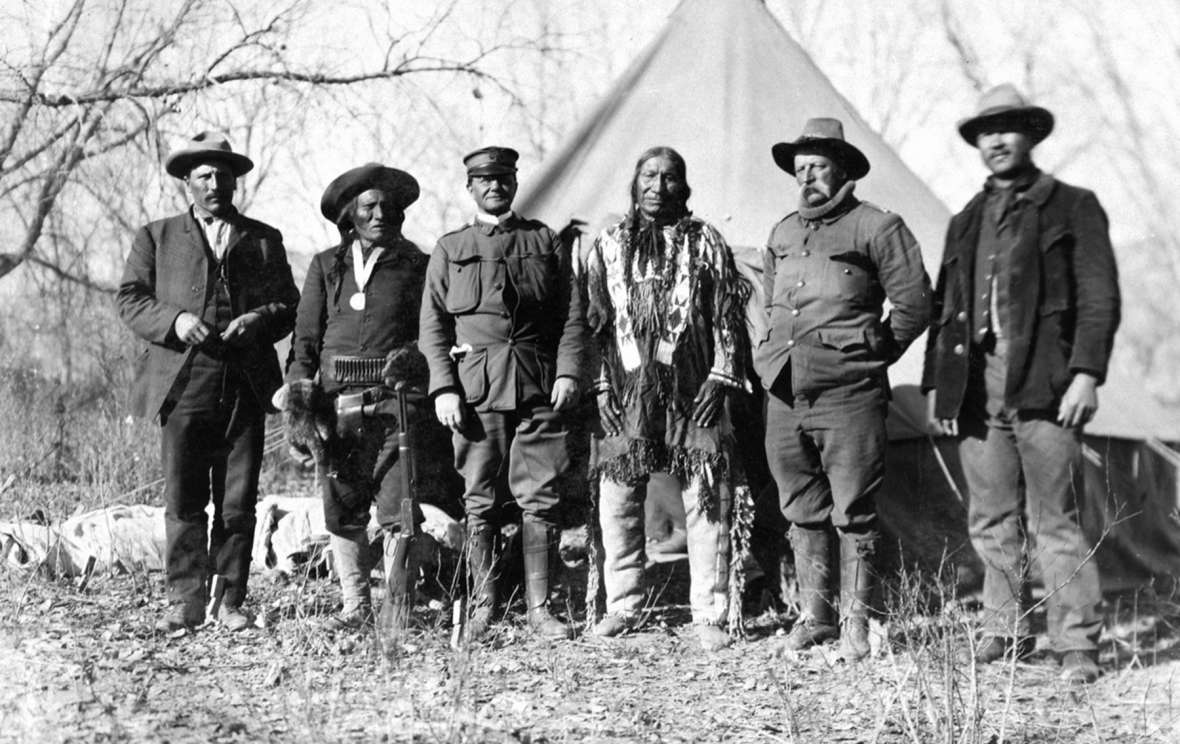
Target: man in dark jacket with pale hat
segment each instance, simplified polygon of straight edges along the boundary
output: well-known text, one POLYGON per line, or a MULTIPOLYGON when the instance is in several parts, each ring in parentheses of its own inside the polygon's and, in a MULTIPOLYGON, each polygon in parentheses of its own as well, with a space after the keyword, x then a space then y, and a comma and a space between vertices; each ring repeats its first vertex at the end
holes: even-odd
POLYGON ((134 413, 160 422, 165 483, 166 563, 169 609, 156 625, 160 631, 174 631, 203 623, 209 582, 214 573, 226 579, 219 620, 232 630, 243 630, 251 621, 243 610, 255 522, 254 512, 262 459, 265 415, 282 375, 273 345, 291 332, 298 296, 279 231, 240 214, 232 203, 237 179, 253 168, 251 160, 233 151, 224 135, 204 131, 165 160, 165 171, 183 181, 193 206, 181 214, 143 226, 136 235, 116 297, 120 318, 146 345, 136 363, 134 413), (204 511, 212 498, 214 512, 211 526, 204 511))
POLYGON ((767 333, 754 350, 754 366, 768 392, 766 449, 794 553, 802 610, 785 643, 797 651, 840 636, 844 657, 854 661, 869 654, 868 611, 875 580, 874 563, 879 537, 874 499, 883 479, 886 438, 884 423, 889 395, 886 370, 925 329, 929 319, 930 285, 917 243, 900 217, 854 197, 855 182, 868 173, 871 164, 859 149, 844 140, 842 123, 834 118, 809 119, 800 138, 771 148, 776 165, 794 176, 799 188, 799 208, 773 227, 764 256, 764 295, 769 320, 767 333), (831 587, 833 542, 838 534, 840 583, 839 623, 835 616, 831 587), (883 318, 884 300, 892 302, 892 313, 883 318))
POLYGON ((521 508, 528 622, 543 637, 565 638, 570 628, 553 617, 548 608, 551 568, 556 567, 558 479, 568 466, 565 417, 577 402, 583 352, 584 319, 580 294, 573 279, 569 249, 547 225, 515 215, 511 207, 516 191, 516 150, 488 146, 465 156, 468 188, 477 208, 474 221, 442 237, 431 254, 422 304, 420 344, 430 366, 430 391, 438 419, 452 430, 456 467, 465 480, 469 565, 475 607, 468 622, 468 637, 478 638, 486 632, 498 596, 493 563, 497 492, 507 490, 521 508))
POLYGON ((984 93, 977 114, 959 123, 962 139, 977 149, 991 175, 980 192, 951 221, 935 293, 934 322, 929 336, 922 384, 935 428, 960 439, 960 454, 970 494, 969 533, 984 563, 984 637, 975 654, 979 662, 1030 655, 1034 646, 1025 602, 1029 538, 1046 587, 1049 644, 1061 659, 1065 679, 1088 683, 1098 676, 1096 645, 1101 623, 1097 608, 1101 598, 1097 570, 1077 519, 1082 470, 1081 429, 1097 409, 1096 389, 1105 378, 1120 308, 1117 274, 1105 213, 1093 193, 1064 183, 1036 168, 1030 151, 1052 131, 1054 120, 1049 110, 1028 103, 1015 87, 1005 84, 984 93))

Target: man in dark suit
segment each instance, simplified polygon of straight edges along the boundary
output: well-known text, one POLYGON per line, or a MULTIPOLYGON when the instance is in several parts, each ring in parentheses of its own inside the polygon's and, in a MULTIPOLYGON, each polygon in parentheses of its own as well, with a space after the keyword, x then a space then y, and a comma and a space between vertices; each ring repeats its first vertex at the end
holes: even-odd
POLYGON ((298 297, 279 231, 239 214, 232 202, 237 179, 253 167, 252 160, 233 151, 223 135, 204 131, 165 160, 165 171, 184 182, 193 206, 181 214, 143 226, 136 235, 117 294, 119 318, 147 344, 136 362, 134 414, 160 421, 165 484, 166 566, 169 608, 156 627, 165 632, 200 625, 204 620, 209 581, 213 573, 225 577, 225 592, 219 620, 230 630, 242 630, 252 622, 243 610, 255 521, 254 514, 263 449, 265 414, 282 379, 274 344, 292 330, 298 297), (204 511, 212 498, 214 513, 211 527, 204 511))
POLYGON ((1064 679, 1091 683, 1099 674, 1096 643, 1101 625, 1099 576, 1076 518, 1082 485, 1081 431, 1098 406, 1096 389, 1105 377, 1120 307, 1116 268, 1104 211, 1093 193, 1059 181, 1035 167, 1030 150, 1051 132, 1054 120, 1049 110, 1029 104, 1012 85, 1001 85, 983 94, 978 114, 959 123, 959 132, 978 152, 991 174, 983 188, 950 223, 938 283, 922 382, 935 428, 960 440, 960 453, 970 493, 969 533, 984 563, 984 637, 975 655, 980 663, 1028 655, 1034 649, 1025 602, 1027 560, 1035 555, 1046 587, 1050 649, 1060 654, 1064 679))
POLYGON ((522 526, 529 626, 542 636, 564 639, 570 631, 548 611, 549 576, 558 537, 555 520, 558 502, 557 479, 569 465, 564 417, 577 401, 583 343, 583 310, 573 278, 569 251, 554 231, 538 221, 521 218, 510 209, 517 188, 515 150, 489 146, 465 156, 469 190, 477 206, 475 221, 442 237, 430 257, 420 317, 419 345, 430 366, 429 390, 440 422, 452 429, 456 467, 464 477, 470 573, 475 587, 475 609, 468 623, 468 637, 477 638, 486 631, 497 596, 492 566, 494 514, 497 489, 504 484, 523 511, 522 526))

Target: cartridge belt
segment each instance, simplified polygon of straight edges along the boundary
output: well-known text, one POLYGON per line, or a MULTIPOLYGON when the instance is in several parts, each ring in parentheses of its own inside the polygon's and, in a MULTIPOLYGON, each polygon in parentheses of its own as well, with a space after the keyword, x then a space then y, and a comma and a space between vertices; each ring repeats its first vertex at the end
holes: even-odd
POLYGON ((383 381, 382 372, 385 366, 386 360, 384 356, 378 357, 348 356, 336 356, 331 358, 329 367, 331 379, 340 384, 351 385, 380 385, 383 381))

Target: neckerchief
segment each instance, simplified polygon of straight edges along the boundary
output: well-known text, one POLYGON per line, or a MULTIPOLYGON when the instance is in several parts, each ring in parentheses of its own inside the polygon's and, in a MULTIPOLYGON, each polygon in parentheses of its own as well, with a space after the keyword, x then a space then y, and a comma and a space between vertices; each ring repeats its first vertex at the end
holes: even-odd
POLYGON ((851 201, 850 197, 856 185, 856 181, 848 181, 830 198, 822 204, 813 207, 807 205, 800 196, 799 216, 806 222, 815 222, 825 217, 836 213, 851 201))

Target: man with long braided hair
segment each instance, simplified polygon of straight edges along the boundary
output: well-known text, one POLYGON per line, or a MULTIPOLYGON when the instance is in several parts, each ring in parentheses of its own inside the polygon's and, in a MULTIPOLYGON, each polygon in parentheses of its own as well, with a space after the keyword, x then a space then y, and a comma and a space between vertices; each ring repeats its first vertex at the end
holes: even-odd
MULTIPOLYGON (((385 382, 395 356, 402 361, 392 376, 424 389, 426 378, 426 361, 416 349, 418 314, 428 257, 400 234, 407 207, 419 197, 419 185, 409 173, 374 162, 346 171, 331 182, 321 198, 321 213, 339 228, 340 244, 316 254, 311 263, 299 305, 285 389, 289 424, 295 429, 308 429, 298 422, 322 414, 319 432, 312 431, 304 440, 323 437, 317 464, 321 483, 325 522, 343 598, 342 613, 329 621, 329 630, 362 629, 373 621, 369 579, 372 562, 367 527, 371 503, 376 502, 378 523, 388 531, 396 524, 401 498, 401 463, 397 461, 397 429, 379 417, 368 418, 346 431, 323 406, 341 395, 360 392, 385 382)), ((423 415, 413 425, 420 430, 432 422, 423 415)))
POLYGON ((665 472, 679 480, 685 508, 691 583, 690 601, 696 636, 707 651, 728 646, 729 636, 723 628, 729 615, 730 519, 735 490, 742 482, 725 398, 728 391, 742 389, 747 349, 745 310, 750 290, 736 269, 732 253, 717 230, 688 211, 689 188, 684 158, 670 147, 653 147, 640 155, 631 181, 629 214, 599 234, 584 262, 588 320, 600 358, 596 389, 601 426, 596 444, 597 505, 602 537, 607 613, 594 627, 595 635, 613 637, 637 625, 643 603, 644 503, 647 482, 651 473, 665 472))

